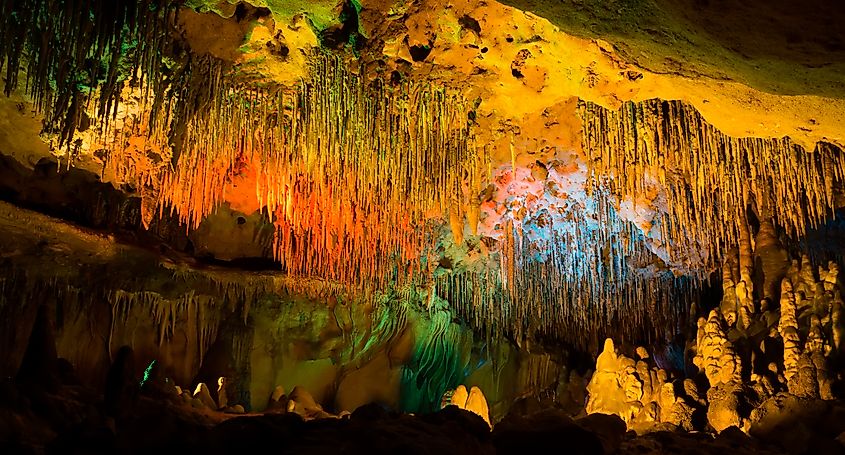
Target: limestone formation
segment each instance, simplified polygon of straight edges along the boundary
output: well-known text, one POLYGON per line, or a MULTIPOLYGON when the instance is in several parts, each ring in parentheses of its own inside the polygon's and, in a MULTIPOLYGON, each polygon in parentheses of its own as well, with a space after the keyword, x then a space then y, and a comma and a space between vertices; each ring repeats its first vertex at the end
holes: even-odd
POLYGON ((712 310, 704 323, 700 325, 697 352, 694 362, 706 375, 711 387, 732 382, 740 382, 742 369, 741 361, 734 351, 732 344, 727 339, 725 335, 725 322, 719 310, 712 310))
POLYGON ((707 399, 708 403, 707 412, 707 419, 711 427, 717 432, 721 432, 731 427, 736 427, 741 429, 746 428, 744 419, 740 415, 740 409, 742 401, 742 394, 739 384, 721 384, 718 386, 711 386, 707 393, 707 399))
POLYGON ((279 385, 274 388, 274 389, 268 401, 266 409, 269 412, 286 412, 287 410, 288 399, 283 386, 279 385))
POLYGON ((606 339, 603 350, 597 360, 596 369, 587 387, 589 397, 585 408, 588 413, 618 414, 631 430, 646 431, 658 423, 667 423, 685 428, 693 428, 692 416, 696 406, 694 394, 691 400, 685 397, 679 397, 675 392, 675 385, 670 381, 666 371, 650 366, 645 360, 650 358, 643 349, 637 349, 639 358, 644 360, 635 361, 619 353, 611 339, 606 339))
POLYGON ((220 377, 218 380, 217 398, 218 396, 217 405, 217 409, 223 409, 228 407, 228 398, 226 390, 227 383, 227 379, 224 377, 220 377))
MULTIPOLYGON (((793 286, 789 279, 784 279, 781 284, 781 297, 780 301, 781 311, 780 319, 778 327, 778 331, 782 339, 784 348, 783 359, 784 377, 791 389, 795 387, 803 388, 801 384, 793 381, 799 371, 799 361, 801 357, 801 352, 800 339, 798 331, 797 308, 796 296, 793 290, 793 286)), ((806 285, 802 286, 805 292, 809 289, 806 285)), ((804 285, 804 280, 800 282, 804 285)))
POLYGON ((486 398, 480 388, 476 386, 472 386, 468 394, 465 386, 462 384, 457 386, 454 391, 447 391, 444 395, 443 406, 449 405, 453 405, 476 414, 483 418, 485 422, 492 427, 490 419, 490 412, 486 398))
POLYGON ((274 389, 272 394, 270 398, 271 401, 276 402, 280 401, 281 400, 286 396, 284 387, 280 385, 274 389))
POLYGON ((831 308, 831 315, 832 335, 833 345, 837 354, 841 351, 843 333, 845 333, 845 326, 842 319, 843 309, 843 300, 840 291, 837 289, 833 289, 833 298, 831 308))
POLYGON ((205 383, 199 383, 196 387, 193 394, 194 399, 199 401, 202 405, 210 409, 217 409, 217 405, 211 396, 209 389, 205 383))
POLYGON ((684 451, 669 444, 677 436, 741 454, 758 427, 798 435, 785 450, 834 454, 845 376, 842 264, 845 199, 845 31, 845 10, 832 1, 699 0, 595 1, 136 0, 4 0, 0 5, 0 351, 0 451, 14 453, 154 452, 166 448, 194 453, 261 451, 261 435, 277 436, 286 452, 524 453, 548 446, 592 453, 684 451), (814 429, 804 411, 827 410, 832 420, 814 429))
POLYGON ((676 422, 685 428, 693 428, 697 407, 705 408, 708 426, 719 433, 733 427, 746 431, 762 417, 755 407, 780 395, 805 400, 834 400, 834 380, 830 371, 831 359, 837 352, 842 306, 839 287, 838 268, 834 263, 818 268, 818 279, 814 274, 809 259, 805 256, 788 267, 781 250, 767 237, 758 245, 770 249, 759 255, 764 272, 774 276, 766 287, 779 287, 780 301, 764 299, 759 309, 746 305, 743 312, 742 281, 734 285, 733 276, 737 270, 747 278, 752 274, 748 259, 740 255, 738 268, 735 259, 728 259, 723 270, 724 296, 718 308, 711 310, 706 318, 698 318, 695 341, 690 348, 699 376, 707 380, 706 394, 700 393, 693 378, 687 378, 675 388, 667 379, 667 373, 649 374, 645 353, 638 347, 636 362, 619 354, 610 340, 596 362, 596 370, 588 388, 590 395, 586 411, 618 414, 630 427, 645 422, 676 422), (745 367, 749 376, 744 380, 745 367), (684 397, 676 393, 682 389, 684 397))
POLYGON ((486 398, 480 388, 476 386, 472 386, 464 408, 468 411, 472 412, 482 417, 487 424, 492 426, 490 420, 490 414, 488 404, 486 398))
POLYGON ((454 405, 462 409, 465 409, 466 402, 469 396, 468 392, 463 384, 460 384, 455 390, 452 394, 449 404, 454 405))

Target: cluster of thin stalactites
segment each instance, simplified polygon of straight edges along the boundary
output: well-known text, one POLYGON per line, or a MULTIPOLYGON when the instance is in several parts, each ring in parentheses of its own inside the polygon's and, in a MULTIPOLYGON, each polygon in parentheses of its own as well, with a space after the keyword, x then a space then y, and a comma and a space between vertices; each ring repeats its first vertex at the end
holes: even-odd
POLYGON ((14 89, 17 73, 26 73, 28 90, 61 143, 102 151, 116 180, 135 183, 144 199, 144 221, 169 209, 191 228, 235 194, 261 209, 275 225, 274 252, 284 271, 295 276, 315 276, 361 288, 422 286, 447 297, 462 316, 489 330, 504 329, 521 336, 548 335, 580 342, 585 331, 600 340, 610 329, 629 337, 656 336, 676 328, 703 273, 719 266, 723 251, 735 245, 747 223, 744 214, 750 203, 793 236, 822 221, 833 205, 834 191, 842 185, 845 163, 839 150, 821 146, 817 153, 805 153, 787 139, 730 138, 709 125, 692 107, 680 102, 644 101, 611 111, 589 103, 581 103, 583 148, 592 173, 597 219, 571 221, 586 228, 560 232, 552 225, 543 260, 536 260, 520 231, 505 220, 504 237, 491 251, 500 259, 493 272, 451 272, 434 277, 427 253, 437 247, 445 223, 453 224, 453 237, 461 244, 464 222, 477 223, 479 194, 489 181, 490 155, 473 139, 471 106, 455 91, 425 83, 399 83, 349 70, 343 59, 319 53, 311 59, 310 76, 295 88, 246 85, 229 76, 223 63, 207 57, 185 57, 168 71, 164 54, 174 11, 168 1, 92 1, 90 16, 73 13, 74 2, 32 0, 21 5, 3 2, 0 42, 7 64, 7 91, 14 89), (661 189, 666 207, 657 220, 660 238, 673 264, 692 256, 703 260, 689 266, 691 281, 630 272, 631 267, 656 261, 638 229, 615 214, 620 195, 646 193, 653 185, 661 189), (93 134, 78 133, 83 117, 94 118, 93 134), (80 74, 90 78, 90 90, 80 90, 80 74), (139 99, 135 107, 125 105, 127 93, 139 99), (114 26, 105 26, 102 17, 120 17, 114 26), (128 66, 131 77, 118 75, 119 65, 128 66), (98 63, 96 71, 83 68, 88 61, 98 63), (44 47, 39 36, 56 45, 44 47))
POLYGON ((720 266, 726 252, 737 246, 748 229, 747 210, 752 206, 761 221, 771 221, 792 238, 798 238, 825 222, 834 212, 836 192, 841 192, 845 181, 845 154, 832 144, 819 143, 814 151, 807 152, 787 138, 736 138, 725 135, 708 123, 692 106, 680 101, 647 100, 639 103, 627 103, 616 112, 591 103, 581 103, 583 145, 594 177, 616 195, 642 195, 657 187, 665 194, 665 208, 654 223, 672 261, 679 263, 695 258, 688 266, 693 270, 713 270, 720 266))

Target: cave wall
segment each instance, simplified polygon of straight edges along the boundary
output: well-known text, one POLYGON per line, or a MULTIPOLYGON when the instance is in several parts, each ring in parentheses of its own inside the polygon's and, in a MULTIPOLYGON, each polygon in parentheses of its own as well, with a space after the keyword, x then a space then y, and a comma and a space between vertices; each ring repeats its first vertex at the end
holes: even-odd
POLYGON ((293 279, 274 272, 254 272, 172 262, 157 251, 144 249, 3 203, 0 208, 2 286, 0 312, 3 338, 0 374, 14 377, 27 347, 39 307, 45 310, 59 357, 69 360, 81 382, 101 389, 118 349, 126 344, 134 350, 136 378, 155 359, 164 375, 185 389, 193 390, 198 382, 206 382, 214 395, 218 376, 229 378, 229 399, 253 410, 263 410, 278 385, 289 393, 297 386, 306 389, 327 411, 349 411, 373 401, 391 408, 415 411, 417 407, 440 406, 440 395, 460 384, 480 387, 488 397, 494 419, 502 418, 513 399, 553 387, 564 374, 561 354, 528 353, 500 336, 487 339, 459 323, 442 300, 434 299, 431 306, 381 294, 351 298, 336 287, 323 282, 293 279), (32 230, 21 225, 21 219, 31 224, 32 230))

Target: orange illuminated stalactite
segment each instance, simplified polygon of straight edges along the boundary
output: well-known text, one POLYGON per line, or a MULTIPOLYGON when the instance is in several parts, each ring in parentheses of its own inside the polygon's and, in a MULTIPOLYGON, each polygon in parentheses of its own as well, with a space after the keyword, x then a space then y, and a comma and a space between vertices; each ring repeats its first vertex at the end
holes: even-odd
MULTIPOLYGON (((367 209, 358 206, 352 198, 335 193, 329 185, 321 192, 291 192, 288 204, 278 206, 274 212, 276 228, 276 258, 287 268, 288 272, 297 275, 316 275, 348 283, 361 284, 373 282, 386 284, 389 277, 390 256, 398 251, 401 264, 398 265, 402 271, 418 269, 419 252, 422 247, 421 238, 411 227, 411 218, 408 211, 395 211, 391 208, 372 205, 367 209)), ((295 189, 307 188, 311 185, 301 184, 294 185, 295 189)))
POLYGON ((259 180, 261 173, 265 172, 260 162, 254 158, 248 158, 241 156, 235 163, 225 179, 223 191, 223 202, 228 203, 231 209, 249 215, 257 211, 261 208, 256 189, 259 185, 259 180))
MULTIPOLYGON (((276 257, 285 269, 294 274, 323 277, 353 284, 383 284, 394 279, 409 281, 420 269, 420 256, 433 236, 426 236, 426 221, 435 218, 454 225, 455 238, 460 244, 465 220, 472 220, 470 232, 474 234, 478 216, 470 199, 482 187, 475 170, 489 166, 473 149, 461 100, 433 87, 412 84, 402 89, 375 88, 345 72, 340 61, 316 59, 318 71, 296 91, 266 91, 227 87, 220 101, 188 120, 178 163, 173 169, 170 154, 163 151, 157 168, 143 162, 145 156, 156 157, 138 148, 120 153, 118 174, 148 182, 151 187, 144 206, 171 212, 192 229, 223 202, 246 215, 262 209, 276 226, 276 257)), ((176 102, 164 105, 156 131, 149 133, 154 144, 170 144, 168 132, 176 102)), ((134 124, 135 131, 115 133, 115 144, 145 128, 134 124)))

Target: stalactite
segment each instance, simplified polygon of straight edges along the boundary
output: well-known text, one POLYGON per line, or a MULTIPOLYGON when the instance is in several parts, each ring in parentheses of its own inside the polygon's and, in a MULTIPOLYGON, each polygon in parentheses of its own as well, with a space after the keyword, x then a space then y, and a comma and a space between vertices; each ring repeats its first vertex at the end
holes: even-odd
POLYGON ((143 68, 154 82, 160 79, 157 62, 160 58, 162 36, 170 24, 176 3, 168 0, 95 0, 83 2, 71 0, 4 0, 0 9, 0 70, 5 62, 5 92, 8 96, 19 87, 19 73, 25 74, 25 89, 45 117, 45 130, 56 134, 60 146, 70 146, 83 121, 88 105, 94 104, 99 117, 106 121, 117 107, 124 84, 143 68))
MULTIPOLYGON (((163 56, 171 43, 175 3, 163 0, 86 2, 29 0, 2 3, 0 30, 7 91, 15 90, 18 72, 26 74, 28 91, 47 118, 47 128, 61 144, 107 150, 107 164, 118 180, 137 187, 143 199, 143 220, 171 211, 191 230, 227 199, 233 181, 247 174, 256 176, 247 191, 275 225, 274 256, 288 277, 254 281, 260 288, 237 285, 221 278, 229 305, 239 305, 245 322, 256 296, 270 288, 328 296, 352 292, 369 302, 376 291, 391 288, 410 295, 425 290, 431 303, 436 295, 445 296, 457 314, 489 334, 503 329, 519 340, 551 336, 583 347, 596 346, 608 334, 629 341, 666 338, 685 326, 686 311, 705 274, 723 262, 726 252, 738 247, 739 276, 729 276, 724 306, 736 306, 725 318, 737 317, 745 328, 755 313, 750 237, 745 212, 752 202, 791 235, 800 235, 830 214, 836 190, 845 180, 845 156, 832 146, 820 145, 814 153, 806 153, 787 139, 730 138, 709 125, 692 107, 678 101, 628 103, 615 113, 584 101, 581 105, 583 147, 592 175, 588 199, 551 223, 548 238, 532 237, 519 215, 505 221, 503 238, 490 248, 490 269, 470 268, 440 273, 435 249, 445 231, 459 247, 478 234, 480 197, 493 165, 485 147, 477 147, 468 117, 471 107, 456 91, 411 79, 394 85, 380 76, 369 77, 365 63, 356 69, 339 57, 318 53, 310 57, 309 77, 293 88, 254 84, 229 72, 223 61, 191 54, 163 56), (665 194, 665 209, 655 221, 668 261, 657 261, 642 231, 617 215, 620 196, 643 193, 656 184, 665 194), (96 133, 83 140, 77 129, 84 114, 94 119, 96 133), (138 98, 135 111, 120 104, 127 98, 138 98), (664 269, 664 264, 688 275, 677 277, 664 269)), ((180 303, 154 303, 163 339, 172 334, 173 308, 189 308, 201 318, 201 305, 189 299, 180 303)), ((513 132, 508 132, 511 176, 517 175, 517 154, 513 132)), ((122 296, 116 300, 130 306, 138 298, 122 296)), ((818 292, 801 290, 810 302, 818 292)), ((202 341, 214 335, 200 330, 202 341)))
POLYGON ((490 254, 497 255, 499 272, 493 267, 442 274, 437 277, 437 293, 451 303, 461 317, 487 333, 506 331, 518 340, 547 337, 565 341, 582 348, 598 347, 599 340, 611 335, 627 341, 658 340, 682 330, 685 325, 686 312, 695 296, 698 285, 696 277, 678 277, 648 269, 656 260, 634 225, 619 218, 605 192, 595 191, 584 205, 575 204, 558 219, 546 221, 544 227, 526 226, 530 222, 507 219, 500 247, 490 254), (530 228, 532 235, 524 233, 530 228))
POLYGON ((545 388, 559 378, 562 368, 559 362, 554 361, 549 354, 540 354, 538 355, 530 355, 523 361, 527 364, 521 366, 519 370, 520 377, 516 381, 528 392, 532 392, 538 395, 545 388))
POLYGON ((160 346, 166 341, 170 340, 177 331, 177 323, 183 322, 178 329, 186 331, 189 340, 196 340, 199 349, 198 356, 200 360, 216 338, 220 312, 215 310, 216 303, 210 296, 202 295, 197 295, 194 291, 190 291, 175 299, 168 299, 163 297, 158 293, 149 291, 137 292, 127 292, 119 289, 112 292, 109 298, 112 308, 112 331, 116 320, 121 319, 122 325, 126 323, 125 318, 134 313, 132 308, 140 305, 148 311, 158 327, 157 339, 160 346))
MULTIPOLYGON (((174 211, 187 226, 195 227, 224 200, 226 183, 246 169, 258 176, 254 190, 260 205, 275 224, 275 257, 290 275, 319 277, 360 287, 383 288, 389 284, 404 285, 420 267, 419 254, 425 248, 427 215, 436 209, 455 225, 455 237, 461 239, 469 193, 478 194, 478 187, 463 191, 465 176, 481 185, 479 165, 466 165, 486 160, 474 147, 462 99, 444 89, 410 82, 397 88, 353 74, 339 58, 318 53, 312 59, 311 77, 295 89, 253 87, 231 83, 212 62, 198 63, 202 71, 219 74, 211 79, 221 84, 214 99, 204 101, 210 108, 203 112, 161 111, 162 125, 185 124, 179 150, 173 150, 173 157, 179 164, 159 177, 157 211, 174 211)), ((173 138, 160 128, 155 132, 143 126, 130 129, 126 134, 149 131, 152 146, 173 138)), ((134 149, 125 157, 117 149, 109 159, 117 163, 135 159, 134 149)), ((119 165, 114 169, 134 172, 138 167, 119 165)), ((193 84, 190 78, 182 91, 190 91, 193 84)), ((156 181, 158 177, 145 177, 144 181, 156 181)), ((137 177, 126 173, 127 180, 137 177)))
POLYGON ((762 213, 770 214, 773 222, 794 237, 800 236, 832 214, 835 187, 840 189, 844 183, 845 155, 834 147, 819 143, 815 151, 807 152, 788 139, 733 138, 725 135, 707 123, 691 106, 679 101, 650 100, 637 103, 627 103, 618 111, 609 111, 592 103, 582 102, 579 109, 583 124, 583 147, 597 182, 608 187, 616 195, 639 194, 653 178, 666 192, 668 210, 661 215, 661 225, 669 226, 664 233, 664 241, 671 244, 673 262, 686 263, 690 270, 713 270, 719 265, 725 252, 738 246, 747 235, 746 208, 753 201, 762 213))

